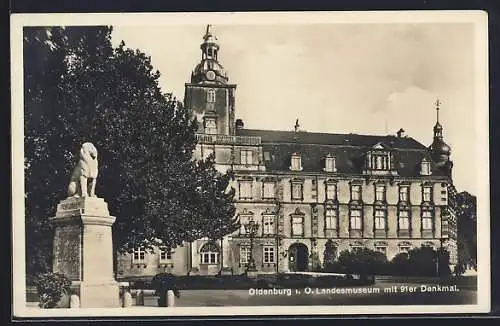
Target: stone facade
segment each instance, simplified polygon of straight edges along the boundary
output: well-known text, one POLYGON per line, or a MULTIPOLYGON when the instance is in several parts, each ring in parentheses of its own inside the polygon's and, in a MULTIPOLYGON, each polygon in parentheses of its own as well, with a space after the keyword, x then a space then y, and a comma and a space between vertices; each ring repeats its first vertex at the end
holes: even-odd
MULTIPOLYGON (((452 165, 449 146, 443 141, 441 124, 437 120, 434 130, 434 142, 427 147, 398 131, 397 135, 381 136, 349 134, 325 134, 300 131, 297 123, 294 131, 246 130, 242 121, 235 118, 235 85, 227 84, 228 78, 217 58, 218 44, 209 26, 202 45, 202 62, 195 67, 190 82, 185 85, 185 104, 200 121, 194 158, 200 159, 214 153, 217 168, 221 171, 234 170, 236 177, 232 185, 236 190, 236 207, 242 228, 219 243, 212 243, 202 240, 176 248, 166 269, 175 274, 216 274, 221 270, 235 274, 243 273, 249 257, 249 236, 244 227, 251 219, 259 225, 255 238, 253 256, 260 274, 313 269, 312 257, 317 257, 322 264, 326 241, 333 241, 338 252, 364 246, 384 253, 390 259, 400 252, 424 245, 448 248, 452 265, 456 263, 456 219, 453 207, 453 198, 456 194, 451 177, 452 165)), ((142 267, 129 255, 120 258, 118 272, 122 275, 153 275, 165 269, 159 262, 159 252, 145 256, 142 267)))

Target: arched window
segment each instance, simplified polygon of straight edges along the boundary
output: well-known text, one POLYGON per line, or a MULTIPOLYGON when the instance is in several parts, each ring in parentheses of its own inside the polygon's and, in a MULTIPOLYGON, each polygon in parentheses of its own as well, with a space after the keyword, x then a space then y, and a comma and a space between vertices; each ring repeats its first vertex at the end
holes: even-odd
POLYGON ((208 242, 202 246, 200 250, 201 260, 201 264, 217 264, 219 259, 219 248, 216 244, 212 242, 208 242))
POLYGON ((207 102, 212 103, 216 102, 215 101, 215 90, 213 89, 209 89, 208 91, 207 98, 207 102))

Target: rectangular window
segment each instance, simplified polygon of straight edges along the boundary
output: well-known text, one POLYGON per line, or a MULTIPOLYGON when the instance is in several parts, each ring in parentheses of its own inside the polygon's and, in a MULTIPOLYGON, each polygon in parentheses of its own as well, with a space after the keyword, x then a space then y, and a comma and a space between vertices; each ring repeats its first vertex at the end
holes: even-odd
POLYGON ((249 165, 253 163, 252 156, 252 151, 250 150, 241 150, 240 155, 240 164, 245 165, 249 165))
POLYGON ((298 183, 294 182, 293 184, 292 182, 292 199, 297 200, 302 200, 303 193, 302 188, 302 183, 298 183))
POLYGON ((145 255, 146 253, 144 248, 135 248, 133 252, 133 261, 136 262, 143 262, 145 259, 145 255))
POLYGON ((359 185, 351 185, 351 200, 353 200, 357 201, 361 200, 361 186, 359 185))
POLYGON ((168 249, 164 249, 160 251, 160 260, 171 260, 172 258, 172 250, 168 249))
POLYGON ((433 228, 432 217, 432 213, 429 211, 423 211, 422 214, 422 229, 425 230, 432 230, 433 228))
POLYGON ((398 225, 400 230, 409 230, 410 226, 409 219, 409 212, 407 211, 399 211, 398 225))
POLYGON ((423 188, 423 201, 426 202, 431 202, 432 200, 432 188, 433 187, 427 186, 423 188))
POLYGON ((399 191, 399 198, 400 202, 408 202, 408 200, 409 186, 400 186, 399 191))
POLYGON ((303 219, 302 217, 294 216, 296 217, 292 217, 292 235, 295 236, 302 236, 303 234, 303 219))
POLYGON ((275 263, 275 247, 271 245, 265 245, 263 248, 263 262, 268 264, 272 264, 275 263))
POLYGON ((338 220, 337 215, 337 211, 334 209, 330 208, 326 210, 325 225, 326 230, 337 229, 337 222, 338 220))
POLYGON ((250 247, 248 246, 240 246, 240 264, 243 265, 248 263, 250 259, 250 247))
POLYGON ((274 221, 275 217, 272 215, 264 215, 263 218, 263 234, 267 235, 274 234, 274 221))
POLYGON ((336 188, 337 188, 335 184, 327 184, 326 189, 326 196, 327 200, 335 200, 336 198, 336 188))
POLYGON ((275 182, 267 181, 266 180, 263 184, 263 198, 269 199, 274 198, 275 198, 275 182))
POLYGON ((385 230, 386 225, 385 212, 384 210, 376 210, 375 213, 375 229, 380 230, 385 230))
POLYGON ((350 213, 350 229, 355 230, 361 230, 362 226, 361 219, 361 211, 358 209, 352 209, 350 213))
POLYGON ((218 262, 218 253, 205 252, 204 254, 203 252, 201 256, 202 260, 201 264, 217 264, 218 262))
POLYGON ((252 181, 248 181, 244 180, 239 182, 239 195, 240 199, 251 199, 252 197, 252 181))
POLYGON ((376 185, 375 188, 375 200, 378 201, 385 201, 385 186, 383 185, 376 185))
POLYGON ((431 174, 430 167, 430 163, 426 161, 423 161, 421 164, 421 174, 424 175, 429 175, 431 174))
POLYGON ((270 152, 266 151, 264 153, 264 160, 266 161, 270 161, 271 157, 270 156, 270 152))
POLYGON ((388 170, 389 168, 389 159, 388 155, 384 154, 379 154, 381 155, 373 155, 372 158, 372 166, 374 166, 374 169, 379 170, 388 170))

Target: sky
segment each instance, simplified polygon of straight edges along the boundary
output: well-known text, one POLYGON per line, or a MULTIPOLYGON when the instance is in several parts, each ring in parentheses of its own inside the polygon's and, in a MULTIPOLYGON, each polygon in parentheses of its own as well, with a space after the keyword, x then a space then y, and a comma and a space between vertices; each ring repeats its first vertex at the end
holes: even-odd
MULTIPOLYGON (((297 118, 303 131, 318 132, 374 134, 382 135, 394 134, 402 127, 406 134, 427 146, 432 142, 432 129, 436 121, 435 100, 441 101, 440 121, 443 126, 444 140, 451 146, 454 165, 453 177, 457 189, 477 193, 478 185, 476 171, 480 166, 471 156, 477 145, 475 134, 475 112, 474 33, 473 25, 466 23, 370 24, 343 24, 214 25, 213 30, 220 46, 219 61, 225 68, 231 83, 236 84, 236 117, 243 119, 246 128, 257 129, 292 130, 297 118)), ((129 26, 113 25, 112 41, 116 47, 123 39, 128 47, 140 50, 151 56, 153 66, 161 72, 160 85, 165 92, 172 92, 179 100, 183 100, 185 83, 189 81, 192 70, 201 58, 200 45, 207 25, 129 26)))

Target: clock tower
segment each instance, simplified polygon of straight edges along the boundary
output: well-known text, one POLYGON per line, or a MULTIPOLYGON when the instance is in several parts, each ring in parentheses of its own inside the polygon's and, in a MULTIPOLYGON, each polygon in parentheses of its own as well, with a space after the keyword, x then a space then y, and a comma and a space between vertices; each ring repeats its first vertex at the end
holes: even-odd
POLYGON ((212 30, 212 26, 208 24, 201 46, 201 61, 194 69, 191 76, 191 82, 185 84, 185 92, 184 103, 185 107, 191 111, 193 115, 197 117, 199 123, 198 132, 208 134, 234 135, 234 119, 235 93, 236 85, 228 84, 228 79, 223 66, 218 62, 219 47, 217 40, 212 30))

